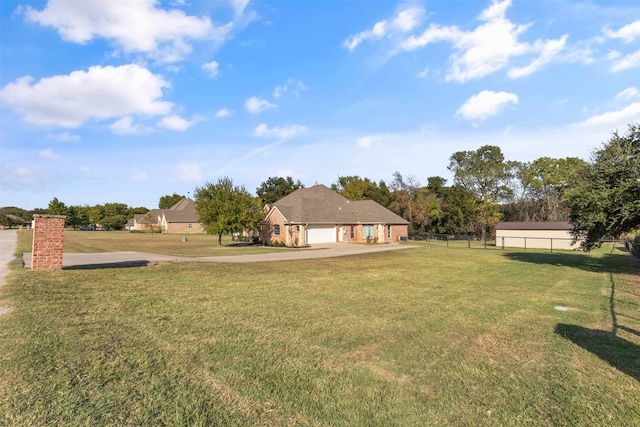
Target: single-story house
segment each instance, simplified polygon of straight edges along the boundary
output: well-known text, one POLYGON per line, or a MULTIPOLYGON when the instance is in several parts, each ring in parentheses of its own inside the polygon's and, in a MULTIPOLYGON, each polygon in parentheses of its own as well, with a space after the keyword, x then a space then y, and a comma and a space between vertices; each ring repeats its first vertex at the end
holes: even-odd
POLYGON ((168 209, 154 209, 145 214, 135 214, 133 220, 133 229, 147 232, 160 230, 164 233, 171 234, 184 234, 205 233, 205 227, 200 221, 195 208, 195 202, 188 198, 184 198, 168 209))
POLYGON ((269 206, 265 221, 267 238, 272 242, 277 241, 289 246, 303 246, 321 243, 350 242, 368 241, 377 243, 396 241, 407 236, 409 222, 372 200, 351 201, 324 185, 316 185, 309 188, 302 188, 295 191, 269 206))
POLYGON ((568 222, 500 222, 495 226, 496 234, 496 246, 501 247, 533 248, 544 249, 563 249, 568 250, 575 249, 579 246, 573 244, 573 236, 569 233, 573 226, 568 222))

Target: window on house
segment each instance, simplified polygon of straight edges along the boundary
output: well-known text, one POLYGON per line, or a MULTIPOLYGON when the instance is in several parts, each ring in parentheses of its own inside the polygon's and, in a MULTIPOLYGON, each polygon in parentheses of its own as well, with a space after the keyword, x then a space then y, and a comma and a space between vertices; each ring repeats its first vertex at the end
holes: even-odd
POLYGON ((350 238, 353 239, 355 238, 355 228, 352 224, 350 227, 350 238))
POLYGON ((363 225, 362 228, 362 238, 365 239, 373 239, 374 237, 374 226, 372 225, 363 225))
POLYGON ((274 224, 274 235, 278 236, 279 234, 280 236, 280 225, 276 224, 275 226, 274 224))
POLYGON ((188 228, 191 228, 189 229, 193 228, 193 224, 188 224, 188 228))
POLYGON ((391 225, 387 225, 387 238, 391 238, 392 235, 391 230, 391 225))
POLYGON ((300 231, 300 227, 298 224, 295 228, 295 231, 298 232, 300 231))

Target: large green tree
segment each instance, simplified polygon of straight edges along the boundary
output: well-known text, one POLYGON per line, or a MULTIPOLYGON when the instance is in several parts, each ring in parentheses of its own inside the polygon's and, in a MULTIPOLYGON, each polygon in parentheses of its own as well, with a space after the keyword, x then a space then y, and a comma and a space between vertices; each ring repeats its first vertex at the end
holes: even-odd
POLYGON ((385 207, 389 206, 391 199, 390 191, 385 182, 381 180, 377 183, 367 178, 362 178, 358 176, 339 176, 337 183, 331 185, 331 188, 346 198, 353 201, 362 200, 373 200, 385 207))
POLYGON ((602 239, 608 236, 616 236, 636 230, 640 228, 640 124, 631 124, 626 134, 620 135, 616 130, 608 142, 593 153, 590 166, 583 169, 577 180, 576 184, 570 191, 569 203, 571 209, 570 220, 573 225, 573 235, 580 242, 583 249, 588 250, 599 245, 602 239))
POLYGON ((170 208, 184 198, 185 196, 177 194, 178 193, 173 193, 173 195, 167 195, 160 197, 159 202, 159 206, 158 204, 159 209, 168 209, 170 208))
POLYGON ((454 153, 450 158, 448 169, 454 173, 454 182, 464 188, 479 199, 478 209, 481 228, 481 233, 483 240, 489 228, 496 225, 500 218, 498 202, 507 194, 508 190, 506 184, 508 177, 508 167, 500 148, 497 146, 485 145, 474 151, 462 151, 454 153))
POLYGON ((263 212, 257 200, 249 194, 243 186, 235 186, 231 178, 223 177, 214 182, 207 182, 201 187, 196 187, 194 191, 195 197, 195 207, 201 221, 204 225, 207 233, 218 235, 218 244, 222 246, 222 234, 256 228, 263 217, 263 212))
POLYGON ((509 178, 507 184, 508 191, 505 196, 505 202, 501 207, 502 216, 505 221, 531 221, 536 220, 537 203, 533 183, 533 175, 530 162, 508 161, 509 178))
POLYGON ((429 178, 429 187, 436 193, 441 204, 441 209, 440 214, 433 219, 431 226, 431 231, 436 233, 447 234, 466 234, 470 232, 475 232, 478 225, 478 199, 468 191, 460 185, 456 185, 449 187, 444 185, 446 181, 443 179, 436 180, 429 178))
POLYGON ((256 189, 256 193, 263 206, 268 204, 272 204, 291 193, 300 188, 304 188, 304 185, 298 180, 294 182, 292 177, 288 176, 286 178, 278 177, 270 177, 265 181, 256 189))
POLYGON ((433 221, 440 217, 442 213, 442 204, 436 193, 428 187, 422 187, 418 181, 412 175, 404 176, 398 172, 393 172, 394 179, 390 185, 391 189, 389 209, 393 211, 411 223, 411 229, 415 232, 424 232, 429 230, 433 221))
POLYGON ((50 215, 66 215, 67 213, 67 209, 66 205, 55 197, 49 202, 47 212, 50 215))
POLYGON ((69 206, 67 210, 67 216, 65 220, 66 226, 72 227, 75 231, 81 225, 87 224, 88 220, 88 216, 85 210, 78 206, 69 206))
POLYGON ((542 157, 533 161, 530 165, 530 181, 534 197, 538 202, 538 206, 537 219, 541 221, 567 221, 569 214, 569 209, 565 199, 565 191, 575 183, 578 175, 587 165, 585 161, 575 157, 557 158, 542 157))

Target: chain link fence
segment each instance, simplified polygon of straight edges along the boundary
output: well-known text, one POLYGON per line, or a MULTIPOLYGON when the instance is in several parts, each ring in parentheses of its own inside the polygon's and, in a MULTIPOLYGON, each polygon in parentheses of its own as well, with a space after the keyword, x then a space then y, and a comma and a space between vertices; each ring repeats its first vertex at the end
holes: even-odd
POLYGON ((577 249, 578 245, 570 245, 574 240, 570 238, 513 236, 504 237, 488 236, 484 239, 480 236, 468 235, 440 234, 428 233, 414 233, 409 239, 416 241, 423 241, 430 245, 439 245, 449 247, 458 247, 492 249, 519 248, 526 251, 527 249, 546 250, 552 252, 555 250, 570 250, 577 249))

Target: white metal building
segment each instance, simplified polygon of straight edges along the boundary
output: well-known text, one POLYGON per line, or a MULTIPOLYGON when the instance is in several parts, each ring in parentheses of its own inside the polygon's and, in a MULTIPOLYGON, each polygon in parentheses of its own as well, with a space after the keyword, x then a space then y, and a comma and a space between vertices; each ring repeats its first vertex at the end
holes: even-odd
POLYGON ((570 223, 566 222, 501 222, 496 225, 496 247, 509 247, 556 250, 557 249, 570 250, 578 248, 578 244, 573 244, 573 238, 570 232, 572 227, 570 223))

